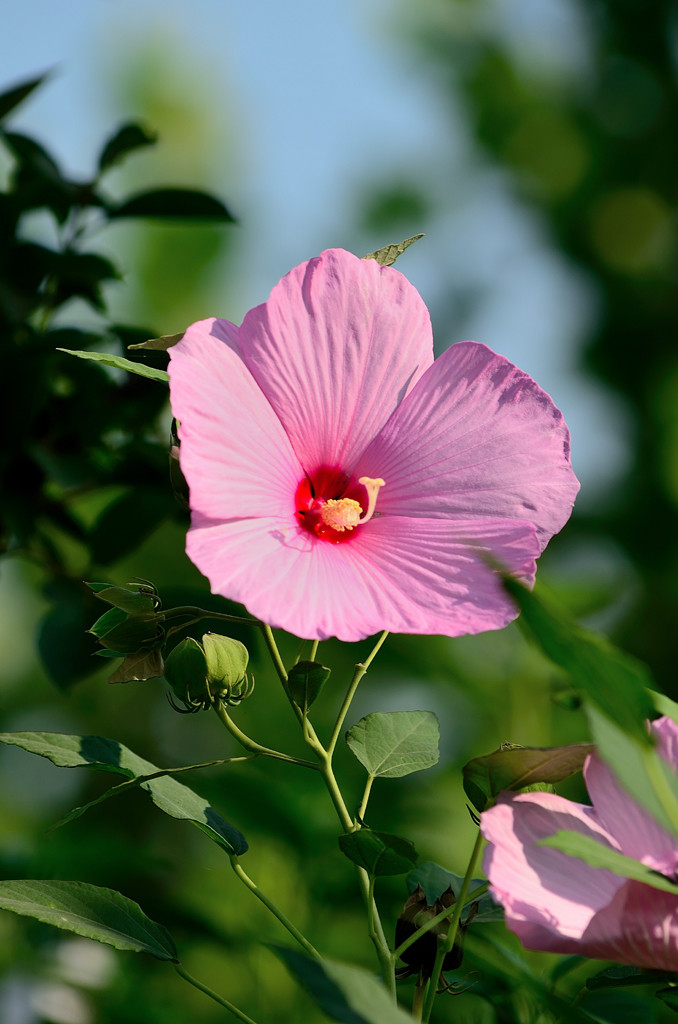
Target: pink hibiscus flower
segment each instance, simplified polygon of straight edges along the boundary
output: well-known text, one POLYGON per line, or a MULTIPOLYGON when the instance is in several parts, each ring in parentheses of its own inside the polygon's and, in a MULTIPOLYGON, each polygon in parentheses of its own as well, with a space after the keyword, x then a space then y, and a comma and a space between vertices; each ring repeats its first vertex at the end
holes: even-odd
POLYGON ((551 400, 528 376, 481 344, 457 343, 434 362, 430 318, 418 293, 398 271, 335 249, 292 269, 273 290, 267 303, 250 310, 240 327, 216 318, 193 324, 171 352, 170 379, 172 409, 179 422, 181 466, 189 486, 192 517, 186 551, 217 593, 243 604, 256 618, 305 638, 357 640, 382 630, 454 636, 502 627, 517 614, 488 563, 491 559, 527 583, 535 577, 535 558, 569 517, 578 484, 570 466, 568 429, 551 400))
MULTIPOLYGON (((502 793, 495 806, 481 815, 481 829, 489 844, 483 865, 495 899, 504 906, 507 926, 516 933, 526 948, 552 952, 570 953, 668 972, 678 970, 678 896, 591 866, 554 849, 535 845, 560 830, 575 831, 591 837, 675 880, 678 863, 678 839, 668 833, 624 791, 609 767, 595 754, 588 758, 583 772, 593 806, 580 805, 551 793, 502 793)), ((666 717, 651 724, 660 756, 678 771, 678 726, 666 717)))

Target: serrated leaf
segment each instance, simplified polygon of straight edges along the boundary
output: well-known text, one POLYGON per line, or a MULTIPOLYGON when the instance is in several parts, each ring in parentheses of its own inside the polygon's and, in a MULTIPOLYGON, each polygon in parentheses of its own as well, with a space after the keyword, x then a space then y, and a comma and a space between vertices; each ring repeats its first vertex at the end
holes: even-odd
MULTIPOLYGON (((159 773, 161 769, 140 757, 123 745, 105 737, 36 732, 0 733, 0 742, 16 746, 44 757, 61 767, 87 767, 121 775, 128 779, 159 773)), ((172 778, 162 777, 141 785, 158 808, 174 818, 190 821, 229 854, 243 854, 249 846, 244 837, 204 800, 188 787, 172 778)))
POLYGON ((234 222, 234 218, 222 202, 209 194, 200 191, 178 188, 165 188, 148 191, 134 196, 115 206, 109 207, 107 212, 110 218, 135 217, 170 219, 185 219, 224 222, 234 222))
POLYGON ((371 776, 394 778, 429 768, 438 762, 439 726, 436 716, 432 712, 414 711, 408 712, 373 713, 360 720, 346 735, 346 743, 371 776))
POLYGON ((537 845, 556 849, 570 856, 583 860, 592 867, 607 870, 617 875, 634 880, 678 897, 678 882, 674 882, 646 865, 614 850, 590 836, 565 830, 560 830, 550 837, 537 841, 537 845))
POLYGON ((413 1018, 396 1004, 379 978, 358 967, 325 959, 313 959, 295 950, 273 945, 272 949, 330 1019, 345 1024, 412 1024, 413 1018))
POLYGON ((182 333, 154 338, 135 344, 131 344, 127 346, 129 350, 140 350, 167 351, 182 340, 185 332, 182 333))
POLYGON ((419 233, 399 243, 394 243, 390 244, 364 256, 363 259, 373 259, 382 266, 390 266, 394 264, 399 256, 413 243, 423 237, 423 233, 419 233))
POLYGON ((23 916, 27 916, 62 929, 112 946, 118 949, 149 953, 160 960, 178 963, 177 951, 171 936, 164 927, 148 918, 137 904, 113 890, 75 881, 8 880, 0 882, 0 907, 23 916))
POLYGON ((156 144, 157 136, 136 123, 129 123, 120 127, 106 142, 101 152, 98 164, 100 173, 102 173, 121 160, 129 153, 136 149, 156 144))
POLYGON ((49 72, 32 79, 31 79, 0 94, 0 120, 2 120, 48 78, 49 72))
POLYGON ((371 875, 377 877, 402 874, 410 870, 418 857, 415 847, 411 842, 400 837, 363 828, 359 830, 339 836, 338 841, 341 850, 349 859, 363 868, 371 875))
POLYGON ((471 759, 462 769, 464 790, 476 809, 482 812, 501 790, 521 790, 539 783, 554 783, 562 780, 581 770, 586 758, 595 748, 593 744, 576 744, 562 747, 542 748, 507 746, 484 756, 471 759))
POLYGON ((142 363, 134 362, 125 358, 107 353, 94 352, 60 348, 56 350, 79 358, 96 362, 141 376, 166 383, 169 381, 169 375, 166 371, 153 368, 142 363))

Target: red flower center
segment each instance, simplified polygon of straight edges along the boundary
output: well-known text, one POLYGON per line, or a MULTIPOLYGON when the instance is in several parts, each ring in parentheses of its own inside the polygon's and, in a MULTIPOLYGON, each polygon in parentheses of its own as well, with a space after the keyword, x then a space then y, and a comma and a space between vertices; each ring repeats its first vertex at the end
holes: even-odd
POLYGON ((383 485, 383 480, 361 477, 358 481, 350 477, 337 467, 323 465, 300 481, 295 495, 296 519, 303 528, 320 539, 335 543, 345 543, 355 536, 355 527, 372 517, 379 487, 383 485))

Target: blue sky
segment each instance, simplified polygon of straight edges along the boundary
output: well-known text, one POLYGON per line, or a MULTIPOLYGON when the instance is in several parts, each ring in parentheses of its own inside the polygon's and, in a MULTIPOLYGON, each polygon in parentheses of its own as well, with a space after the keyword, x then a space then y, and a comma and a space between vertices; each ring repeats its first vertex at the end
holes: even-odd
MULTIPOLYGON (((13 82, 54 67, 52 82, 25 105, 13 125, 43 138, 71 172, 87 174, 103 137, 116 122, 135 116, 116 88, 130 55, 147 46, 171 50, 178 78, 194 81, 216 110, 224 104, 223 134, 215 117, 214 152, 228 153, 228 187, 221 190, 218 157, 209 182, 236 208, 242 225, 230 309, 217 311, 237 322, 291 266, 331 245, 363 244, 366 249, 395 239, 369 239, 356 235, 356 184, 398 172, 414 180, 441 213, 425 236, 399 264, 430 306, 436 331, 436 309, 445 309, 451 281, 482 290, 486 299, 464 324, 464 335, 486 343, 515 361, 551 393, 572 427, 574 464, 584 484, 581 501, 595 499, 617 476, 625 458, 625 422, 615 402, 576 371, 576 351, 596 313, 596 298, 588 284, 551 249, 540 223, 513 202, 503 174, 482 164, 461 114, 455 119, 406 40, 407 28, 392 0, 270 0, 70 0, 67 9, 46 0, 25 0, 5 15, 0 54, 3 83, 13 82)), ((501 3, 484 5, 495 31, 526 52, 585 73, 581 28, 570 18, 568 0, 518 0, 509 20, 501 3)), ((457 339, 436 335, 440 349, 457 339)))

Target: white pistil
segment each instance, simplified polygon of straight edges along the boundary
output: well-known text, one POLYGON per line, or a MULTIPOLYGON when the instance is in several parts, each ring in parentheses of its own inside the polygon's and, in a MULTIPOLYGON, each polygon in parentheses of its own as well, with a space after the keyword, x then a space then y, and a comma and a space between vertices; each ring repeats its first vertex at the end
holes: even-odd
POLYGON ((368 507, 366 513, 358 520, 361 525, 371 519, 375 511, 376 503, 379 489, 385 485, 385 481, 380 478, 361 477, 358 482, 366 488, 368 495, 368 507))
POLYGON ((367 522, 374 514, 379 489, 384 485, 384 480, 380 478, 361 477, 358 482, 366 488, 368 495, 368 504, 367 511, 362 515, 362 506, 357 500, 350 498, 330 499, 323 503, 320 513, 322 520, 325 524, 338 532, 351 531, 358 525, 367 522))

